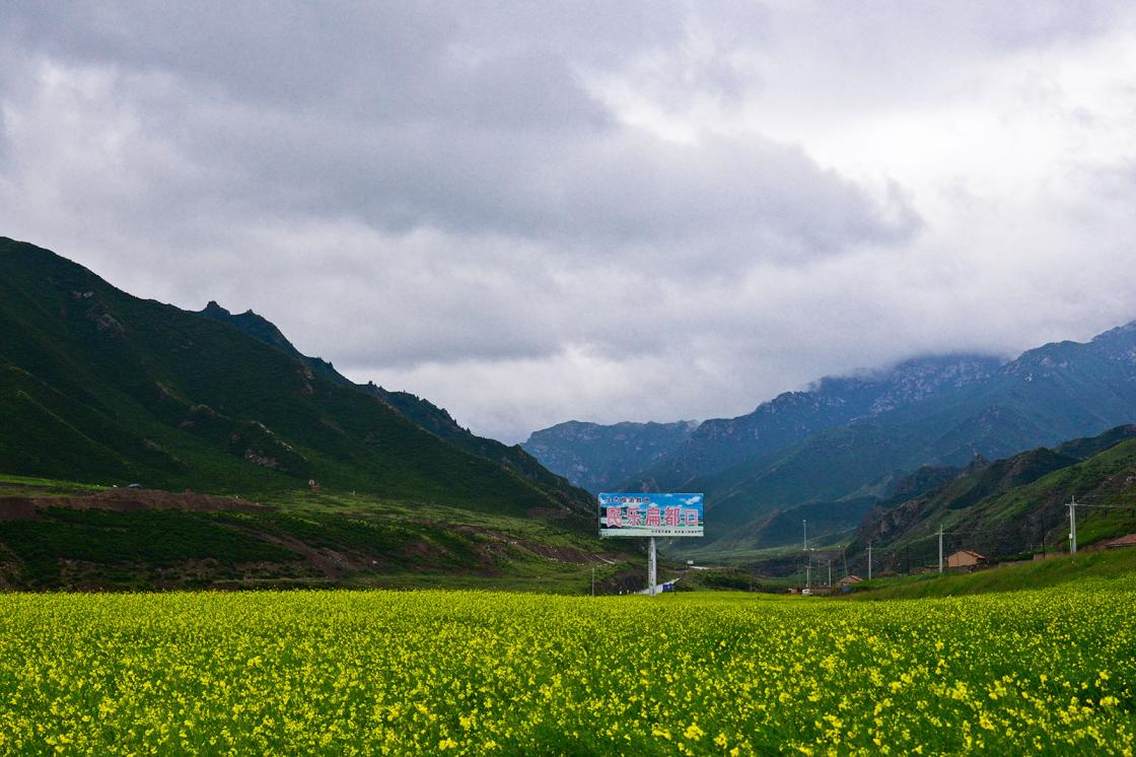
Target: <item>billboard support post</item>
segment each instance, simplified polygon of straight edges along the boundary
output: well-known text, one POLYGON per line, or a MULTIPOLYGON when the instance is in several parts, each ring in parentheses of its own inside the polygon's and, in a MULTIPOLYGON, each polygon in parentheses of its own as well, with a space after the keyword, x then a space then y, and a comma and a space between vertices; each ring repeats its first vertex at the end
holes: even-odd
POLYGON ((648 556, 648 587, 650 596, 655 596, 657 592, 657 569, 656 546, 656 540, 653 536, 649 537, 648 556))

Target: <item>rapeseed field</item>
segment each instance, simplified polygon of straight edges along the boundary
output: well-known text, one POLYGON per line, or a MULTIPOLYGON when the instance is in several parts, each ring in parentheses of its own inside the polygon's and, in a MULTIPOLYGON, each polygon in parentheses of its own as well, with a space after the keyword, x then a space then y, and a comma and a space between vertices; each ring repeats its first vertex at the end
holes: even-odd
POLYGON ((405 754, 662 754, 1027 752, 1132 754, 1136 736, 1136 591, 1103 582, 1085 587, 950 599, 873 602, 703 594, 644 597, 578 598, 479 592, 330 592, 0 596, 0 753, 405 754))

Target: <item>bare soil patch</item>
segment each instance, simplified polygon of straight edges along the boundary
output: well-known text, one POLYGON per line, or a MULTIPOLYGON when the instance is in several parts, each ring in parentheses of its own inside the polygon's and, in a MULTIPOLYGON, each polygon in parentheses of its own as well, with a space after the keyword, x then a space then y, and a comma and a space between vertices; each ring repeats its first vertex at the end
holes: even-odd
POLYGON ((193 512, 240 511, 262 511, 272 509, 267 506, 234 497, 226 497, 196 493, 124 488, 109 490, 88 495, 35 497, 21 496, 0 496, 0 520, 19 520, 35 518, 39 510, 50 508, 61 508, 81 510, 95 509, 117 512, 133 512, 149 510, 176 510, 193 512))

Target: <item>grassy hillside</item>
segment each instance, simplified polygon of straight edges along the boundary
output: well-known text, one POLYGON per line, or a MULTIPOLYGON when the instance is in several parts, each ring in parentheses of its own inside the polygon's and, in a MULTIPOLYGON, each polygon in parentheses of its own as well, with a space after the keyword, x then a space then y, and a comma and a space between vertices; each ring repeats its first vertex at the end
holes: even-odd
POLYGON ((1083 547, 1105 538, 1136 531, 1136 439, 1131 439, 1131 427, 1106 432, 1099 440, 1079 440, 1054 450, 1036 449, 1004 460, 973 466, 933 491, 875 512, 863 525, 847 551, 859 559, 870 540, 874 545, 878 567, 905 570, 937 561, 937 530, 944 529, 944 552, 965 548, 996 558, 1067 550, 1068 512, 1066 505, 1074 495, 1085 506, 1078 508, 1078 542, 1083 547), (1107 448, 1079 461, 1065 453, 1089 454, 1103 446, 1107 448))
POLYGON ((1031 590, 1066 584, 1087 588, 1094 587, 1106 588, 1114 582, 1124 586, 1132 586, 1136 576, 1136 548, 1081 552, 1076 555, 1063 555, 1040 561, 1006 564, 972 573, 950 574, 945 575, 929 574, 883 578, 859 584, 854 596, 859 599, 913 599, 917 598, 957 596, 993 592, 1031 590))
POLYGON ((108 490, 45 479, 0 478, 0 589, 47 590, 386 586, 485 587, 565 593, 590 592, 593 569, 600 593, 642 588, 646 562, 625 551, 627 544, 602 543, 592 536, 542 520, 425 504, 418 505, 361 495, 300 492, 271 495, 253 502, 248 499, 121 489, 108 490))
POLYGON ((1097 436, 1064 443, 1053 449, 1040 448, 995 461, 976 458, 966 468, 924 467, 891 483, 887 498, 852 497, 832 502, 813 502, 776 511, 750 523, 732 527, 726 535, 714 540, 671 540, 666 549, 677 558, 742 565, 758 574, 784 576, 805 571, 801 550, 802 520, 808 520, 809 546, 822 562, 832 559, 842 567, 847 561, 849 573, 867 575, 867 544, 873 544, 873 572, 919 572, 937 566, 939 527, 944 529, 944 554, 969 548, 996 560, 1014 560, 1040 553, 1067 552, 1068 514, 1066 504, 1074 494, 1083 506, 1078 507, 1078 541, 1082 547, 1136 530, 1136 428, 1124 425, 1097 436))
POLYGON ((448 412, 425 399, 405 391, 390 391, 371 382, 358 386, 336 371, 332 364, 319 358, 303 355, 272 322, 251 311, 233 314, 212 300, 200 314, 206 318, 233 326, 246 335, 275 348, 306 366, 311 372, 335 385, 355 389, 378 400, 414 424, 467 453, 493 462, 522 477, 554 499, 577 509, 586 509, 584 492, 574 490, 563 478, 552 473, 518 445, 508 446, 495 440, 479 437, 459 425, 448 412))
POLYGON ((268 342, 250 336, 234 325, 123 293, 83 268, 40 248, 0 238, 0 415, 0 473, 42 476, 104 484, 138 481, 152 487, 249 494, 279 494, 305 487, 310 478, 336 491, 361 491, 390 500, 405 500, 511 514, 591 514, 591 498, 544 471, 518 469, 459 448, 413 422, 387 403, 268 342))

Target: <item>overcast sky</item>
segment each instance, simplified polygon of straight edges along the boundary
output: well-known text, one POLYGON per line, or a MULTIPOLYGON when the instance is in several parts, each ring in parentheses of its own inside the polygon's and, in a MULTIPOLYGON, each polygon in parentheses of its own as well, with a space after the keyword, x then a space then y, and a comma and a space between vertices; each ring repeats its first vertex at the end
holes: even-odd
POLYGON ((55 249, 131 292, 199 310, 210 298, 237 312, 250 308, 276 322, 303 352, 324 356, 350 377, 427 396, 477 432, 516 442, 534 429, 572 418, 605 422, 732 416, 819 376, 881 366, 919 353, 969 350, 1008 355, 1052 339, 1083 339, 1136 316, 1136 3, 1018 2, 600 2, 244 3, 0 3, 0 233, 55 249))

